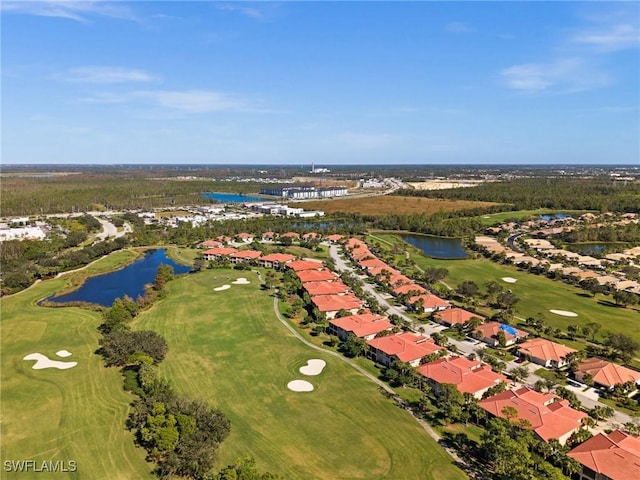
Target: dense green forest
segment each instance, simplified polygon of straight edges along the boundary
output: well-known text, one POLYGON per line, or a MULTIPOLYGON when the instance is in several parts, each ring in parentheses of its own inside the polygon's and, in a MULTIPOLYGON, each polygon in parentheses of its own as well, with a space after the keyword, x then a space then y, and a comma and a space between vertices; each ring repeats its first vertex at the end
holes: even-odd
POLYGON ((512 204, 514 210, 526 210, 542 208, 555 209, 611 211, 616 212, 638 212, 640 208, 640 183, 614 181, 607 177, 594 178, 526 178, 500 182, 485 183, 476 187, 438 190, 400 190, 399 195, 474 201, 488 201, 512 204))

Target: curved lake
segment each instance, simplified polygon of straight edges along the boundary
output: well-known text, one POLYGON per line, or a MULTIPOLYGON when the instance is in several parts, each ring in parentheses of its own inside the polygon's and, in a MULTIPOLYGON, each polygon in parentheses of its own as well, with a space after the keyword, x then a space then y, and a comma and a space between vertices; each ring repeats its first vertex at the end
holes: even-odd
POLYGON ((444 259, 464 259, 468 256, 462 244, 462 240, 458 238, 453 238, 408 234, 401 234, 400 236, 403 240, 419 249, 428 257, 444 259))
POLYGON ((179 264, 167 257, 164 248, 145 253, 144 257, 138 260, 122 269, 105 274, 89 278, 80 288, 69 293, 56 297, 51 297, 46 300, 57 303, 86 302, 110 307, 116 299, 127 295, 133 299, 144 294, 144 286, 153 282, 159 265, 168 265, 172 267, 176 275, 189 272, 191 267, 179 264))
POLYGON ((209 192, 201 195, 221 203, 247 203, 264 202, 268 201, 268 199, 260 197, 242 194, 209 192))

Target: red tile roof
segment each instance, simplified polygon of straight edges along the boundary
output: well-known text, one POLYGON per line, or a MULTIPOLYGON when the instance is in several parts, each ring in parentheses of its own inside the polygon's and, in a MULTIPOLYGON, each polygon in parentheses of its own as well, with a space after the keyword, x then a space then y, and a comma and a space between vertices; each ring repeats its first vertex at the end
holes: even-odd
POLYGON ((280 235, 281 238, 287 238, 298 239, 300 238, 300 234, 296 232, 287 232, 280 235))
POLYGON ((516 333, 516 335, 512 335, 506 330, 501 328, 502 324, 498 322, 492 321, 481 325, 474 330, 474 332, 480 332, 483 336, 483 338, 495 338, 500 330, 504 331, 507 341, 523 337, 525 337, 529 334, 514 327, 508 326, 508 329, 513 329, 516 333))
POLYGON ((246 239, 253 239, 255 235, 244 232, 242 232, 237 234, 236 233, 235 237, 238 238, 245 240, 246 239))
POLYGON ((231 254, 230 255, 231 258, 248 259, 256 259, 262 256, 262 252, 255 250, 244 250, 242 251, 235 252, 231 254))
POLYGON ((553 438, 559 439, 579 428, 587 414, 571 408, 568 401, 557 398, 550 394, 539 393, 527 387, 523 387, 519 389, 506 391, 479 402, 479 405, 493 415, 504 418, 503 410, 506 406, 516 408, 517 416, 514 420, 527 420, 537 435, 544 441, 548 441, 553 438))
POLYGON ((326 240, 332 242, 337 242, 343 239, 344 238, 342 235, 338 234, 333 234, 326 237, 326 240))
POLYGON ((636 382, 640 381, 640 372, 635 371, 617 364, 598 358, 589 358, 581 362, 576 372, 577 375, 582 376, 588 372, 596 383, 610 388, 617 384, 622 384, 628 382, 636 382))
POLYGON ((348 239, 345 243, 346 248, 351 249, 358 247, 363 247, 368 248, 365 242, 359 239, 353 237, 348 239))
POLYGON ((212 255, 220 255, 225 256, 229 255, 238 251, 237 249, 230 247, 217 247, 219 248, 215 248, 204 251, 203 254, 212 255))
POLYGON ((303 284, 308 282, 321 281, 329 281, 334 280, 338 278, 336 274, 328 269, 325 268, 320 270, 310 270, 300 271, 296 272, 296 276, 300 279, 303 284))
POLYGON ((269 262, 283 263, 290 262, 296 258, 293 254, 279 253, 272 253, 262 257, 260 260, 262 261, 269 262))
POLYGON ((454 357, 452 358, 443 358, 421 365, 418 369, 419 373, 439 384, 453 384, 462 393, 476 393, 487 389, 494 385, 506 381, 506 376, 493 372, 490 366, 478 361, 473 361, 463 357, 454 357))
POLYGON ((612 480, 627 480, 640 478, 640 438, 632 436, 617 430, 608 434, 600 433, 571 450, 566 454, 591 470, 601 474, 612 480))
POLYGON ((319 270, 323 268, 323 263, 319 261, 300 260, 290 261, 292 262, 287 263, 287 267, 292 269, 297 272, 307 270, 319 270))
POLYGON ((308 282, 304 283, 303 287, 311 296, 318 295, 330 295, 347 293, 349 291, 349 287, 340 280, 330 281, 308 282))
POLYGON ((384 277, 391 276, 400 273, 396 271, 396 270, 389 266, 373 266, 367 268, 367 272, 370 276, 374 276, 380 275, 384 277))
POLYGON ((392 329, 393 327, 387 317, 370 313, 366 313, 364 314, 354 315, 330 320, 329 323, 345 331, 350 332, 360 338, 376 334, 383 331, 392 329))
POLYGON ((423 308, 427 309, 438 308, 445 308, 451 305, 449 302, 435 295, 431 294, 425 294, 421 295, 417 295, 410 298, 409 301, 410 304, 416 304, 421 298, 423 301, 423 308))
POLYGON ((386 336, 372 339, 367 342, 369 345, 383 352, 389 357, 394 356, 403 362, 411 362, 442 350, 442 347, 436 345, 432 339, 407 332, 407 333, 386 336))
POLYGON ((450 308, 439 312, 434 315, 442 321, 450 325, 459 324, 464 324, 474 317, 482 319, 484 322, 484 317, 478 314, 456 307, 457 308, 450 308))
POLYGON ((359 298, 352 294, 348 294, 344 295, 323 295, 313 296, 311 300, 321 312, 330 312, 344 310, 350 311, 348 310, 358 309, 362 307, 362 302, 359 298))
POLYGON ((200 245, 205 248, 214 248, 222 246, 222 244, 220 241, 214 240, 207 240, 203 242, 200 245))
POLYGON ((360 247, 351 251, 350 255, 355 261, 362 260, 368 258, 375 258, 375 257, 370 250, 366 247, 360 247))
POLYGON ((543 338, 535 338, 526 341, 519 346, 518 353, 523 356, 527 355, 533 358, 542 360, 546 363, 548 361, 553 361, 557 362, 564 361, 566 357, 569 353, 576 352, 576 350, 543 338))
POLYGON ((425 293, 428 291, 423 287, 415 283, 410 283, 408 284, 404 284, 393 288, 393 292, 397 295, 401 295, 406 294, 413 292, 420 293, 425 293))
POLYGON ((397 271, 395 271, 389 276, 388 283, 392 286, 397 286, 414 283, 413 282, 413 280, 397 271))
POLYGON ((377 258, 373 258, 371 259, 361 260, 358 262, 361 267, 366 268, 387 268, 390 272, 393 268, 383 261, 377 258))
POLYGON ((305 239, 316 239, 320 237, 320 234, 316 232, 309 232, 304 234, 301 236, 305 239))

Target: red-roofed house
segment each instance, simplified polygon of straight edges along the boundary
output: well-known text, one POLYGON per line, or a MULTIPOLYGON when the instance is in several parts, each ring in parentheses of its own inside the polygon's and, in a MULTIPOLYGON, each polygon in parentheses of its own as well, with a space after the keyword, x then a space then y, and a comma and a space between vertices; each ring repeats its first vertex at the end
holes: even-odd
POLYGON ((420 313, 429 313, 448 308, 452 305, 449 302, 435 295, 431 294, 423 294, 414 296, 409 299, 409 304, 412 305, 415 310, 420 313))
POLYGON ((320 238, 320 234, 316 232, 309 232, 302 235, 302 237, 303 239, 308 241, 311 240, 319 239, 320 238))
POLYGON ((335 273, 326 268, 324 268, 320 270, 310 270, 300 271, 296 272, 296 275, 300 280, 303 284, 308 282, 331 281, 335 281, 338 277, 335 273))
POLYGON ((350 249, 352 249, 362 247, 368 248, 368 247, 365 242, 359 239, 353 237, 348 239, 345 243, 345 248, 350 249))
POLYGON ((527 420, 531 426, 530 428, 545 442, 556 437, 563 445, 571 434, 581 427, 583 419, 587 417, 586 413, 573 409, 567 400, 557 398, 553 394, 537 392, 527 387, 522 387, 518 389, 503 392, 479 402, 479 406, 495 416, 505 418, 503 411, 507 406, 515 409, 518 415, 510 421, 527 420))
POLYGON ((393 287, 409 284, 413 284, 413 280, 397 271, 394 271, 388 278, 388 283, 393 287))
POLYGON ((320 261, 302 260, 295 260, 287 263, 286 267, 298 272, 308 270, 320 270, 324 268, 324 264, 320 261))
POLYGON ((383 365, 388 366, 397 361, 404 362, 416 367, 420 364, 421 359, 428 355, 434 354, 443 350, 443 348, 435 344, 432 339, 407 332, 405 333, 385 336, 371 339, 367 342, 369 346, 369 352, 368 356, 373 360, 383 365))
POLYGON ((479 399, 490 388, 498 384, 506 381, 506 376, 492 371, 490 366, 479 361, 473 361, 463 357, 454 357, 450 358, 442 358, 422 365, 418 367, 418 372, 428 379, 433 386, 434 393, 438 394, 438 385, 451 384, 455 385, 460 393, 470 393, 479 399))
POLYGON ((235 264, 255 261, 257 259, 262 256, 262 252, 255 250, 245 250, 241 251, 235 252, 229 255, 230 261, 235 264))
POLYGON ((216 248, 210 249, 203 252, 203 256, 204 260, 208 261, 217 259, 221 257, 226 257, 238 251, 237 249, 230 247, 220 247, 216 248))
POLYGON ((307 282, 303 284, 303 288, 308 292, 310 296, 321 295, 344 295, 350 291, 349 287, 340 280, 334 281, 307 282))
POLYGON ((274 232, 268 231, 270 232, 264 232, 261 237, 262 241, 272 241, 276 238, 276 234, 274 232))
POLYGON ((280 238, 289 238, 292 240, 299 240, 300 238, 300 234, 296 232, 287 232, 280 235, 280 238))
POLYGON ((279 253, 274 253, 263 256, 259 259, 258 264, 266 268, 272 268, 279 269, 283 268, 286 263, 295 260, 295 256, 291 254, 279 253))
POLYGON ((580 381, 584 381, 584 375, 589 374, 593 379, 594 385, 599 388, 608 389, 612 389, 617 384, 623 384, 629 382, 640 384, 640 372, 619 365, 599 358, 587 358, 579 365, 575 375, 576 379, 580 381))
POLYGON ((452 308, 446 309, 435 314, 435 317, 441 322, 449 326, 452 326, 458 324, 464 325, 466 323, 472 318, 478 318, 483 321, 486 319, 480 315, 473 312, 470 312, 461 308, 456 307, 452 308))
POLYGON ((391 330, 394 326, 390 322, 387 317, 370 313, 365 313, 338 318, 335 318, 329 321, 330 326, 329 331, 333 334, 337 335, 341 340, 345 341, 350 333, 354 334, 357 338, 372 339, 380 332, 387 330, 391 330))
POLYGON ((492 321, 483 324, 477 327, 474 331, 474 336, 475 336, 491 346, 496 346, 499 344, 498 333, 502 331, 505 335, 505 345, 507 346, 515 344, 518 339, 528 337, 528 333, 515 328, 509 325, 499 323, 499 322, 492 321))
POLYGON ((235 239, 244 243, 250 243, 254 240, 254 236, 255 235, 244 232, 242 232, 235 235, 235 239))
POLYGON ((599 433, 568 452, 567 455, 580 463, 584 467, 578 480, 627 480, 640 478, 640 438, 615 430, 608 434, 599 433))
POLYGON ((362 301, 359 298, 352 294, 347 294, 343 295, 320 295, 312 297, 311 300, 320 312, 324 313, 328 319, 333 319, 342 310, 346 311, 352 314, 356 314, 363 305, 362 301))
POLYGON ((375 257, 369 249, 365 246, 361 247, 360 247, 353 249, 350 253, 350 255, 353 260, 358 261, 366 259, 370 259, 375 258, 375 257))
POLYGON ((386 269, 390 271, 394 269, 383 261, 377 258, 373 258, 371 259, 365 259, 358 262, 361 267, 365 269, 373 268, 377 268, 386 269))
POLYGON ((535 338, 526 341, 521 344, 517 352, 520 357, 528 358, 534 363, 548 367, 562 367, 567 364, 566 357, 569 353, 576 352, 576 350, 554 342, 541 338, 535 338))
POLYGON ((406 294, 415 293, 413 294, 427 293, 426 289, 420 285, 415 283, 411 283, 407 284, 403 284, 393 288, 393 293, 397 296, 406 294))
POLYGON ((199 246, 201 248, 208 248, 206 249, 217 248, 223 246, 222 242, 215 240, 211 240, 211 239, 200 243, 199 246))
POLYGON ((338 234, 333 234, 328 236, 324 239, 330 243, 337 243, 341 241, 344 237, 342 235, 338 234))
POLYGON ((400 274, 398 271, 387 265, 383 266, 379 265, 380 266, 372 266, 367 268, 367 274, 373 277, 380 276, 382 281, 386 281, 393 276, 400 274))

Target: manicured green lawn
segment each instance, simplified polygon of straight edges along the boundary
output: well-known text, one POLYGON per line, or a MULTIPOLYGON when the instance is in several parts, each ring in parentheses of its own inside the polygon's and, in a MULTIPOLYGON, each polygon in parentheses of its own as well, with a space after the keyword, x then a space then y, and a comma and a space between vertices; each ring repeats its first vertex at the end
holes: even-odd
MULTIPOLYGON (((531 316, 542 318, 548 325, 565 330, 571 324, 582 326, 590 322, 600 323, 602 327, 598 335, 600 341, 605 330, 624 333, 640 342, 640 311, 636 308, 621 308, 610 304, 611 298, 600 295, 593 298, 583 290, 565 283, 519 270, 515 266, 499 264, 484 258, 457 260, 440 260, 424 257, 418 250, 407 245, 412 260, 421 268, 433 267, 446 268, 450 274, 444 280, 452 289, 465 280, 475 281, 484 292, 484 285, 492 280, 502 284, 505 290, 510 290, 521 300, 516 305, 514 311, 516 316, 523 318, 531 316), (578 317, 566 317, 551 313, 550 309, 564 310, 577 313, 578 317), (517 279, 517 283, 507 283, 502 281, 503 276, 517 279)), ((389 241, 399 241, 397 237, 391 235, 375 234, 379 237, 389 241)))
POLYGON ((412 417, 379 392, 376 385, 339 359, 303 345, 275 317, 272 297, 260 288, 254 272, 215 269, 204 271, 172 282, 167 286, 168 296, 138 318, 135 328, 155 330, 167 338, 170 350, 159 370, 178 391, 205 399, 224 411, 232 423, 232 435, 221 445, 218 464, 225 465, 244 453, 254 456, 260 469, 278 473, 289 479, 325 478, 330 479, 461 479, 467 476, 451 463, 451 459, 420 427, 412 417), (324 359, 328 364, 319 376, 306 377, 297 370, 312 358, 324 359), (298 379, 310 381, 316 387, 312 393, 296 393, 287 389, 288 382, 298 379), (242 276, 250 279, 251 285, 233 285, 232 280, 242 276), (225 284, 231 285, 230 289, 217 292, 212 289, 225 284))
MULTIPOLYGON (((40 299, 64 288, 66 280, 62 278, 45 281, 15 296, 2 299, 2 315, 0 324, 1 366, 1 417, 2 439, 1 460, 4 468, 4 461, 32 459, 39 461, 77 461, 77 472, 64 474, 30 473, 15 474, 4 471, 0 475, 3 479, 54 478, 98 480, 103 479, 151 479, 151 465, 146 464, 144 450, 134 447, 132 434, 126 430, 124 425, 133 397, 122 390, 122 378, 117 370, 103 367, 101 359, 93 353, 97 349, 99 335, 96 329, 101 322, 99 313, 75 308, 42 308, 34 304, 40 299), (32 370, 33 361, 23 360, 23 356, 37 352, 55 360, 79 362, 76 367, 65 370, 52 369, 32 370), (73 355, 65 359, 56 357, 56 351, 67 349, 73 355)), ((103 272, 130 258, 131 252, 119 252, 87 268, 88 272, 103 272)))

